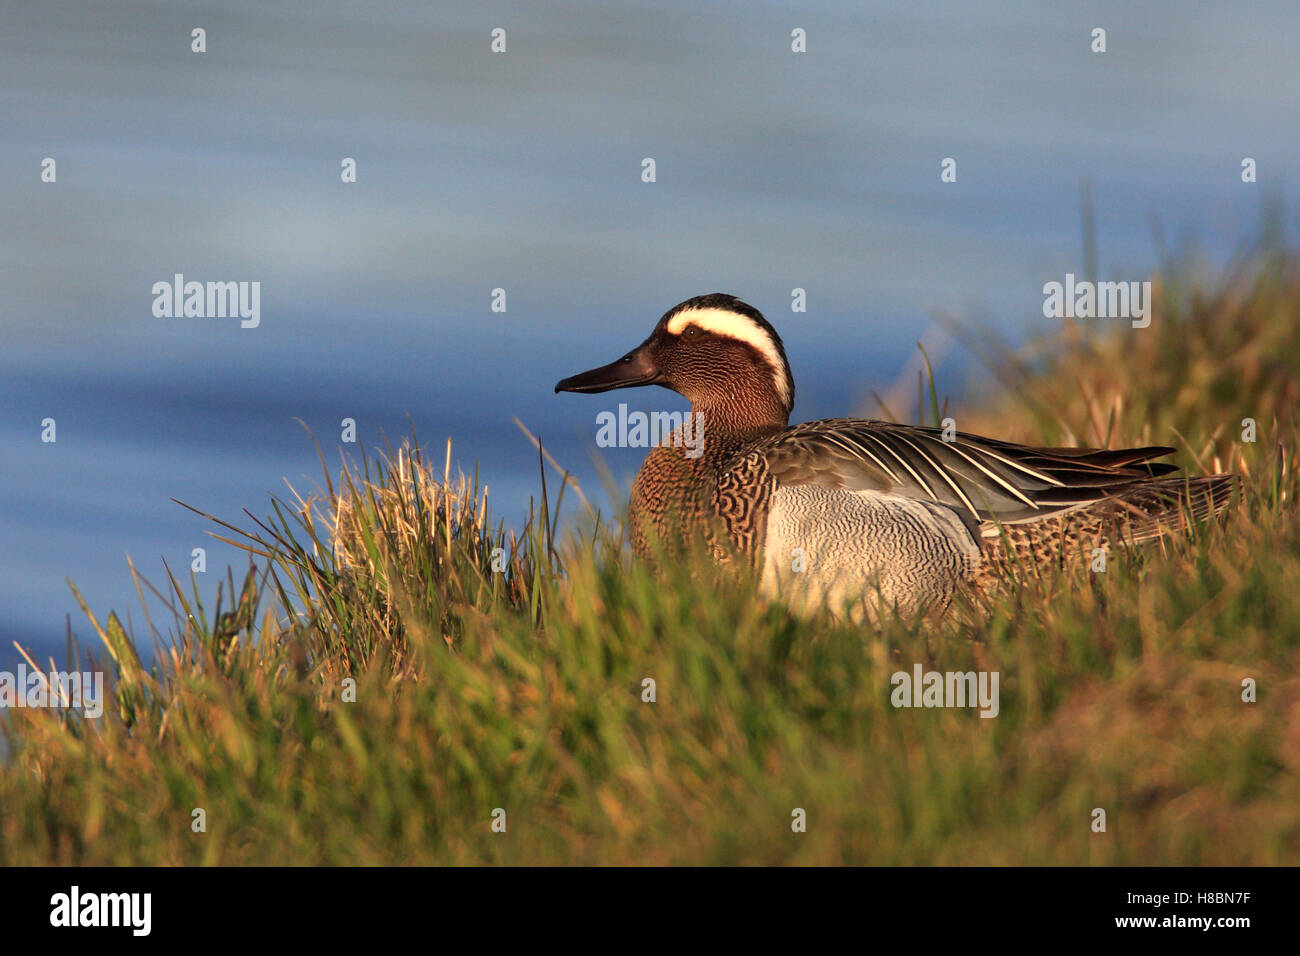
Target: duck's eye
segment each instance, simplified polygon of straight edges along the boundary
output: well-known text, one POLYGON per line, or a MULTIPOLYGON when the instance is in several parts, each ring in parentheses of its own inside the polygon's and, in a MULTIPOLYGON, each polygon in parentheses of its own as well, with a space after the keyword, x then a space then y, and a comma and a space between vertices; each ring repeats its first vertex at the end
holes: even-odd
POLYGON ((695 337, 698 331, 697 327, 693 326, 688 326, 685 333, 689 337, 695 337))

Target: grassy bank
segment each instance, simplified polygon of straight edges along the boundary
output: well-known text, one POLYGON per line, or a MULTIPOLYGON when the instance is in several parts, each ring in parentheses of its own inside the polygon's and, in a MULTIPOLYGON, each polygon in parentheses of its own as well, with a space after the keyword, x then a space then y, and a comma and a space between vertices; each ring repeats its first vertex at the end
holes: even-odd
POLYGON ((12 756, 0 769, 0 864, 563 863, 1016 863, 1045 864, 1300 863, 1300 530, 1294 457, 1300 441, 1300 258, 1264 252, 1216 280, 1195 279, 1173 265, 1157 278, 1159 306, 1147 330, 1116 322, 1068 325, 1019 352, 973 337, 999 384, 948 408, 960 429, 1041 443, 1179 444, 1179 461, 1192 473, 1232 470, 1244 476, 1245 500, 1221 521, 1146 553, 1112 555, 1104 575, 1081 568, 1029 577, 984 603, 962 602, 942 620, 888 622, 873 632, 825 620, 799 621, 701 564, 679 563, 657 578, 624 554, 616 524, 597 522, 578 540, 556 536, 556 509, 581 506, 552 480, 529 527, 514 532, 493 523, 478 487, 403 449, 330 473, 323 496, 277 502, 263 522, 215 530, 253 550, 253 569, 229 577, 216 604, 212 587, 179 580, 141 596, 153 616, 129 636, 116 615, 88 608, 82 646, 106 663, 113 697, 99 721, 23 708, 2 717, 12 756), (1000 672, 1000 713, 891 707, 890 675, 920 662, 927 670, 1000 672), (806 832, 791 831, 795 808, 806 812, 806 832), (1257 701, 1241 700, 1246 678, 1257 683, 1257 701), (1106 832, 1093 831, 1094 809, 1106 810, 1106 832), (1255 442, 1242 441, 1244 418, 1255 420, 1255 442))

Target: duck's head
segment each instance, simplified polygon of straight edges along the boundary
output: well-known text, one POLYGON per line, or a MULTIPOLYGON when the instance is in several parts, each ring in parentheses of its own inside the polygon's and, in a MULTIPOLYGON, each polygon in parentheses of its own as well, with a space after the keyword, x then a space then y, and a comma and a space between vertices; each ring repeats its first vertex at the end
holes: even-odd
POLYGON ((614 362, 561 380, 554 390, 591 393, 654 383, 676 391, 717 423, 729 422, 738 425, 786 425, 794 404, 794 384, 780 337, 758 310, 731 295, 715 293, 686 300, 664 314, 649 337, 642 344, 614 362))

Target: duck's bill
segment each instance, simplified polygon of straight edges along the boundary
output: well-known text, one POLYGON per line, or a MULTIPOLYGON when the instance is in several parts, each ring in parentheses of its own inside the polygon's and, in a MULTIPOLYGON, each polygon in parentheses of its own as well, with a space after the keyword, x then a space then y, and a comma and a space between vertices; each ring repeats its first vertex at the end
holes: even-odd
POLYGON ((618 360, 607 365, 578 374, 562 380, 554 386, 557 393, 562 391, 586 393, 596 393, 614 389, 654 384, 660 380, 660 374, 647 349, 642 346, 618 360))

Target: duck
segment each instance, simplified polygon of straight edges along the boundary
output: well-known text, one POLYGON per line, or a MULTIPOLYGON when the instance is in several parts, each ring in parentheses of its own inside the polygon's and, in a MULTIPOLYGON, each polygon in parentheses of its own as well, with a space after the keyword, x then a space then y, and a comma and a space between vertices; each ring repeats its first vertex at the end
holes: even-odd
POLYGON ((1020 570, 1033 571, 1175 534, 1220 512, 1232 498, 1235 475, 1175 476, 1176 465, 1155 461, 1175 451, 1163 446, 1116 449, 1028 446, 954 430, 845 416, 790 425, 796 388, 782 339, 759 310, 730 294, 713 293, 687 299, 664 313, 646 340, 614 362, 562 379, 554 391, 581 393, 654 385, 673 390, 689 401, 696 442, 681 441, 680 430, 650 450, 630 489, 628 523, 633 552, 648 560, 702 541, 719 561, 737 563, 758 575, 763 593, 784 597, 803 612, 818 607, 876 617, 887 608, 907 615, 947 607, 963 586, 989 587, 1020 570))

